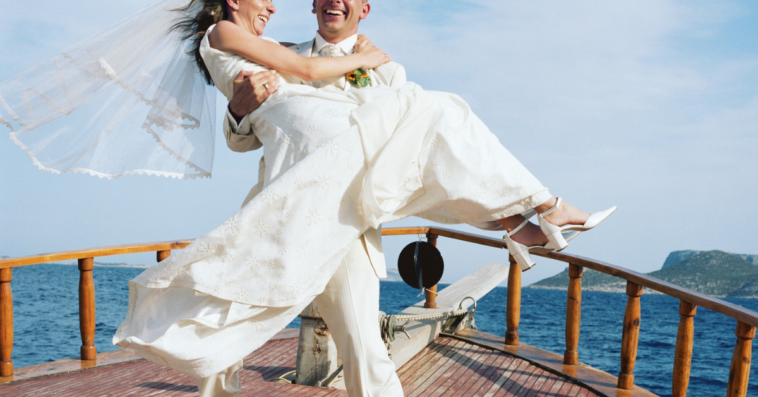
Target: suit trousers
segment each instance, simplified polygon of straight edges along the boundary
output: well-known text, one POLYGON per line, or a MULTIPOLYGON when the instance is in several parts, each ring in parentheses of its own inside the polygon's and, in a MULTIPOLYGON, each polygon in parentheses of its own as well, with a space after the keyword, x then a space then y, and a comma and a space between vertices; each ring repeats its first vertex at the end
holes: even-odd
MULTIPOLYGON (((403 391, 393 362, 389 359, 386 348, 382 340, 378 324, 379 306, 379 280, 374 271, 368 256, 363 237, 355 242, 322 293, 315 298, 314 302, 331 333, 342 361, 346 388, 350 397, 403 397, 403 391)), ((207 378, 198 378, 198 386, 201 397, 219 397, 236 396, 240 389, 239 370, 243 367, 241 362, 224 371, 207 378)))

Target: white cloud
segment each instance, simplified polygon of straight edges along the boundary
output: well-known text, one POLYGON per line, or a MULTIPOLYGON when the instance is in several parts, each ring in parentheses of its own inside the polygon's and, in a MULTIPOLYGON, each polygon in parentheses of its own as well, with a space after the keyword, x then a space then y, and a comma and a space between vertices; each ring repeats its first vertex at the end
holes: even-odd
MULTIPOLYGON (((617 204, 621 210, 599 231, 583 237, 572 246, 572 251, 648 271, 658 267, 670 250, 684 248, 717 248, 737 252, 756 252, 750 220, 758 218, 751 199, 757 195, 758 161, 754 155, 758 133, 758 56, 748 51, 713 52, 720 43, 748 42, 755 37, 734 37, 727 27, 755 5, 733 2, 650 0, 630 1, 374 0, 370 18, 362 23, 362 31, 408 69, 410 78, 427 88, 459 93, 510 149, 554 192, 591 211, 617 204)), ((109 185, 81 178, 53 177, 29 167, 21 152, 7 142, 0 145, 0 156, 23 165, 0 170, 0 183, 12 186, 36 185, 34 197, 23 200, 0 194, 6 217, 39 212, 39 219, 4 222, 29 229, 20 234, 7 227, 0 230, 0 240, 27 253, 45 250, 32 236, 44 228, 50 250, 78 247, 193 236, 211 228, 238 205, 256 175, 257 157, 233 154, 219 147, 214 180, 179 184, 133 179, 109 185), (74 210, 79 196, 59 195, 70 182, 70 191, 96 196, 109 188, 115 198, 150 191, 120 215, 96 199, 88 210, 74 210), (103 232, 86 241, 60 232, 79 216, 97 219, 103 232), (55 184, 58 190, 43 190, 41 181, 55 184), (62 201, 45 205, 45 195, 62 201), (176 192, 181 192, 182 205, 175 204, 176 192), (151 206, 152 214, 140 214, 145 206, 151 206)), ((129 16, 151 2, 146 0, 112 2, 40 0, 32 7, 17 7, 0 29, 0 80, 25 69, 129 16)), ((282 41, 303 41, 313 36, 316 26, 308 2, 281 1, 275 2, 279 10, 265 33, 282 41)), ((530 270, 526 280, 531 281, 559 268, 530 270)), ((475 264, 499 260, 502 251, 487 252, 475 264)), ((480 255, 480 248, 473 248, 455 261, 480 255)), ((412 219, 405 224, 427 223, 412 219)))

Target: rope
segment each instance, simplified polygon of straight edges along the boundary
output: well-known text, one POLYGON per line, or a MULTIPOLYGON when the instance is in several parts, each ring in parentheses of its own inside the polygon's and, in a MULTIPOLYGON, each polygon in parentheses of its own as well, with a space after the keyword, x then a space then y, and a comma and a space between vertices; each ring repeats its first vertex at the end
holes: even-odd
MULTIPOLYGON (((381 311, 379 320, 382 339, 384 342, 390 357, 391 342, 395 341, 395 333, 399 331, 404 333, 410 340, 411 336, 407 331, 406 326, 412 321, 429 320, 458 317, 470 313, 470 325, 473 329, 477 329, 475 323, 475 315, 477 304, 476 300, 472 297, 466 297, 459 303, 459 308, 455 310, 431 314, 405 315, 387 315, 381 311), (463 309, 463 302, 469 299, 473 301, 473 308, 469 309, 463 309), (401 325, 397 325, 398 322, 405 322, 401 325)), ((327 387, 336 380, 337 376, 342 372, 344 366, 340 365, 337 369, 323 380, 317 384, 322 387, 327 387)), ((270 381, 272 382, 293 383, 285 377, 294 373, 296 371, 291 371, 281 376, 270 381)))
POLYGON ((391 343, 394 342, 396 332, 403 332, 410 340, 411 336, 407 331, 406 326, 412 321, 443 319, 447 319, 464 315, 470 312, 470 325, 473 329, 477 329, 475 323, 475 314, 477 303, 475 299, 469 296, 460 301, 459 308, 455 310, 431 314, 401 315, 388 315, 381 313, 380 317, 380 329, 382 338, 389 353, 391 347, 391 343), (473 301, 473 307, 471 310, 463 309, 463 303, 469 299, 473 301), (401 325, 397 325, 398 322, 405 322, 401 325))

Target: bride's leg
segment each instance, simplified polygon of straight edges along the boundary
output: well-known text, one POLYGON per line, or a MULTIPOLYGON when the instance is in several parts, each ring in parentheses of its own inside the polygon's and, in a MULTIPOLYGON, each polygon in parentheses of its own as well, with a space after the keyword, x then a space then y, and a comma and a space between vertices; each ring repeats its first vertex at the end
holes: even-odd
MULTIPOLYGON (((589 214, 563 201, 561 205, 553 212, 545 216, 545 220, 557 226, 563 226, 569 224, 581 225, 585 223, 589 217, 589 214)), ((528 246, 543 245, 547 242, 547 238, 538 225, 529 223, 512 237, 514 241, 528 246)), ((509 232, 517 227, 526 219, 520 215, 508 217, 497 221, 509 232)), ((544 203, 534 208, 537 213, 543 213, 553 207, 557 200, 554 196, 544 203)))
MULTIPOLYGON (((540 227, 532 223, 529 223, 514 235, 511 238, 515 241, 526 246, 543 245, 547 242, 547 238, 541 230, 540 227)), ((499 223, 509 232, 519 226, 525 219, 522 215, 516 215, 510 217, 498 220, 499 223)))

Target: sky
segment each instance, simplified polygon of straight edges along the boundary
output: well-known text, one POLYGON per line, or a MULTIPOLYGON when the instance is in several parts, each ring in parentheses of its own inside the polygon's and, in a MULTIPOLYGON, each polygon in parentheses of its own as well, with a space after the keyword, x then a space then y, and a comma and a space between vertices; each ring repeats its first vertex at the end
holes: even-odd
MULTIPOLYGON (((620 209, 600 227, 574 240, 566 251, 644 272, 658 270, 670 251, 689 249, 758 254, 758 208, 758 47, 758 1, 673 1, 669 0, 595 1, 373 0, 372 11, 359 29, 407 69, 408 78, 428 90, 453 92, 466 100, 502 143, 556 195, 590 212, 616 205, 620 209)), ((213 178, 185 181, 149 176, 129 176, 110 181, 79 174, 57 175, 39 170, 8 138, 0 140, 0 255, 15 256, 132 243, 200 237, 234 213, 256 180, 259 152, 235 153, 227 149, 220 131, 220 115, 213 178)), ((0 82, 102 31, 149 5, 151 0, 122 0, 118 2, 39 0, 32 6, 0 0, 0 21, 0 82)), ((264 34, 281 41, 302 42, 312 38, 317 27, 308 0, 273 0, 278 9, 264 34)), ((446 262, 445 280, 454 281, 489 263, 507 263, 507 251, 441 239, 438 243, 446 262)), ((536 267, 523 275, 525 285, 564 270, 564 263, 538 258, 536 267)), ((395 268, 399 250, 417 237, 384 237, 388 268, 395 268)), ((154 253, 103 259, 99 261, 153 264, 154 253)), ((423 219, 409 218, 384 227, 434 224, 423 219)), ((456 225, 455 229, 480 233, 472 227, 456 225)), ((498 239, 503 233, 480 232, 498 239)), ((219 116, 226 104, 218 100, 219 116)))

